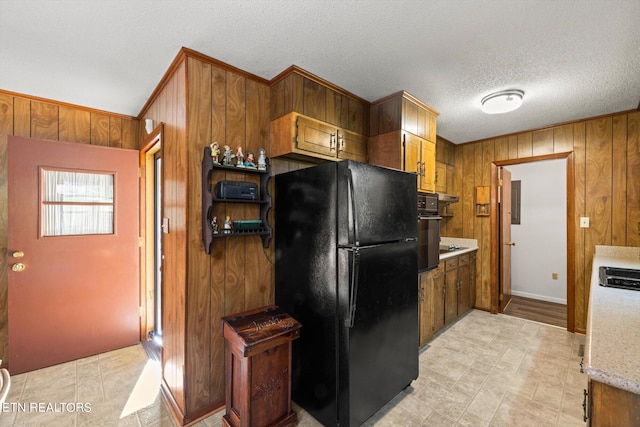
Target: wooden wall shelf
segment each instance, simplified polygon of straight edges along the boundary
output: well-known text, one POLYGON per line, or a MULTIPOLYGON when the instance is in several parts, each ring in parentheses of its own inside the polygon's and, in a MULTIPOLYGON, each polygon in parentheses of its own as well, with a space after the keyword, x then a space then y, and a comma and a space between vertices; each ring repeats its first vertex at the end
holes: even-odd
POLYGON ((213 241, 214 238, 223 238, 256 235, 261 236, 263 247, 268 249, 272 236, 272 229, 268 221, 268 213, 272 206, 271 197, 268 191, 268 183, 270 178, 269 161, 267 158, 267 170, 261 170, 249 168, 239 168, 231 166, 218 165, 213 163, 210 147, 205 147, 202 162, 202 237, 205 253, 210 254, 213 241), (213 196, 211 190, 212 186, 210 181, 213 170, 224 170, 232 172, 255 174, 260 175, 259 199, 255 200, 221 199, 213 196), (211 222, 211 213, 214 203, 252 204, 256 204, 260 206, 260 219, 262 223, 260 228, 247 230, 235 229, 225 233, 221 228, 218 233, 214 234, 211 222))

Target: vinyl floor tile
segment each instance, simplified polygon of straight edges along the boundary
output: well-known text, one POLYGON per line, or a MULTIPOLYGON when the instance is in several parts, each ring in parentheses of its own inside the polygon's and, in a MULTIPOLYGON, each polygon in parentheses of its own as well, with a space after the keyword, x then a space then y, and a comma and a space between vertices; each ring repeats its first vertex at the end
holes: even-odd
MULTIPOLYGON (((436 427, 467 426, 481 427, 492 426, 584 426, 582 419, 582 397, 588 378, 580 372, 580 348, 586 337, 556 327, 503 315, 494 315, 474 309, 434 337, 430 343, 419 351, 420 377, 365 422, 366 426, 436 427)), ((6 403, 27 405, 24 410, 7 407, 0 414, 0 426, 144 426, 175 427, 168 408, 157 386, 144 391, 146 403, 128 413, 123 413, 139 378, 148 365, 156 362, 149 360, 141 344, 12 377, 12 386, 6 403), (37 402, 67 402, 89 404, 90 412, 29 411, 28 405, 37 402)), ((314 427, 322 425, 294 402, 300 427, 314 427)), ((197 423, 197 427, 221 427, 223 410, 197 423)))

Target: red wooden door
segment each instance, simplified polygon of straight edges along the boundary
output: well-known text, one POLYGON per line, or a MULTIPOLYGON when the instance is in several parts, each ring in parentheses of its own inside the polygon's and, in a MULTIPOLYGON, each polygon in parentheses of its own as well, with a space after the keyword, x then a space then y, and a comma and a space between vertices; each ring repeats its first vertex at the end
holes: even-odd
POLYGON ((16 374, 139 343, 138 226, 138 151, 9 136, 8 147, 8 294, 9 368, 11 373, 16 374), (72 182, 68 177, 82 178, 103 177, 110 183, 111 198, 94 196, 96 185, 87 185, 83 180, 72 182), (81 233, 66 225, 73 216, 73 223, 94 222, 98 216, 106 218, 107 230, 84 229, 81 233))

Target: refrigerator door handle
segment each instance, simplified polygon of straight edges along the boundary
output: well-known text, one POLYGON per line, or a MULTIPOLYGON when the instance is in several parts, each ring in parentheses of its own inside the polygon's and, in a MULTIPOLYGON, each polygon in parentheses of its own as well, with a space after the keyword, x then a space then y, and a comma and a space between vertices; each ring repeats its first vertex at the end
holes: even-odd
POLYGON ((350 204, 352 219, 352 227, 354 239, 353 245, 357 246, 359 245, 358 232, 358 227, 356 209, 356 204, 354 194, 354 187, 352 174, 351 170, 347 168, 344 172, 344 175, 348 183, 349 187, 348 196, 348 200, 350 204))
POLYGON ((360 257, 359 250, 357 247, 349 250, 353 252, 352 257, 352 266, 349 287, 349 310, 347 318, 345 320, 345 326, 351 329, 354 325, 356 307, 356 303, 358 291, 359 273, 359 269, 360 257))

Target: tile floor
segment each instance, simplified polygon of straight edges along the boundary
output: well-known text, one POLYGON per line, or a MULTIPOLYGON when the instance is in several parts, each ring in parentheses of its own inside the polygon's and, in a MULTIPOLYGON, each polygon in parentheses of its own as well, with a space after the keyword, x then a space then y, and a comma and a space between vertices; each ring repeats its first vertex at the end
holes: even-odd
MULTIPOLYGON (((560 328, 504 315, 492 315, 475 309, 437 336, 420 353, 420 377, 368 421, 366 426, 584 426, 582 419, 582 395, 588 379, 579 372, 579 350, 585 336, 566 332, 560 328)), ((0 426, 174 426, 160 393, 158 365, 148 360, 143 348, 139 345, 40 370, 13 376, 11 390, 0 415, 0 426)), ((321 425, 295 404, 300 426, 305 427, 321 425)), ((195 425, 208 427, 221 425, 222 411, 195 425)))

